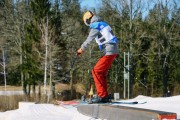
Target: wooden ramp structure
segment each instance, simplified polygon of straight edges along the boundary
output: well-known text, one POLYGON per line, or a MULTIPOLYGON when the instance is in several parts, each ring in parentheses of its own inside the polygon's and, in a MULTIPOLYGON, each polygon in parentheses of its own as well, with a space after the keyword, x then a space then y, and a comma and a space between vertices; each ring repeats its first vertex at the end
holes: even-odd
POLYGON ((94 104, 91 104, 87 105, 81 105, 77 107, 77 109, 81 114, 89 116, 93 118, 99 118, 105 120, 175 120, 177 119, 177 115, 176 113, 161 111, 145 109, 139 108, 129 107, 117 105, 110 105, 94 104))

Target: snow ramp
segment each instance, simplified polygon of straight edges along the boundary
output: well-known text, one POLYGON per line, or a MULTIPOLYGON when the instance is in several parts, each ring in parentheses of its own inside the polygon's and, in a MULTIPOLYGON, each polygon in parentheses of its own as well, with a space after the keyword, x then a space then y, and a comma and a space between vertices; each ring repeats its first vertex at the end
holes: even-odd
POLYGON ((77 107, 77 109, 80 113, 94 118, 98 118, 108 120, 175 120, 177 119, 177 115, 176 113, 161 111, 147 109, 139 108, 130 107, 117 105, 108 105, 96 104, 92 104, 90 105, 82 105, 77 107))

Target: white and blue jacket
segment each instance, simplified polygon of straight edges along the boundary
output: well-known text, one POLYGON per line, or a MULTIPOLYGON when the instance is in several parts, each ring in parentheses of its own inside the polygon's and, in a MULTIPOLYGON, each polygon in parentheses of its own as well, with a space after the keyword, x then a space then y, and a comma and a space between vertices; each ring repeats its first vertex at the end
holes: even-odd
POLYGON ((118 42, 117 38, 113 33, 111 28, 107 23, 103 21, 99 18, 97 16, 93 16, 91 20, 90 29, 90 30, 89 34, 85 42, 81 45, 81 48, 84 52, 86 49, 93 40, 95 39, 97 43, 99 46, 100 50, 104 52, 104 55, 110 55, 117 54, 118 52, 118 48, 117 46, 118 42))

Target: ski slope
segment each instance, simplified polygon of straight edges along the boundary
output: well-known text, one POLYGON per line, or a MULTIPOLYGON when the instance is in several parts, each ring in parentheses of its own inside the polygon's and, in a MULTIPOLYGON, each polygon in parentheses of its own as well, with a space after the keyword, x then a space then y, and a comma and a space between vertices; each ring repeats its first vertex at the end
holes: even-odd
MULTIPOLYGON (((64 107, 51 104, 38 104, 22 102, 19 105, 19 109, 15 110, 8 111, 4 112, 0 112, 0 120, 89 120, 89 119, 93 120, 94 119, 83 115, 77 111, 76 107, 68 106, 64 106, 64 107)), ((180 119, 180 95, 176 96, 168 97, 165 98, 161 97, 154 98, 140 95, 133 99, 127 100, 125 101, 135 101, 142 102, 147 101, 147 103, 145 104, 127 105, 126 103, 124 106, 136 107, 141 108, 157 110, 177 113, 177 118, 180 119)))

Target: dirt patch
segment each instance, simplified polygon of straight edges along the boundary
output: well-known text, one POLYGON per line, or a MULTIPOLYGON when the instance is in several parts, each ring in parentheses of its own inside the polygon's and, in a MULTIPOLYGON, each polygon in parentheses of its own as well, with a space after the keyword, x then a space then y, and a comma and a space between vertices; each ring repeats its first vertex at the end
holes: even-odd
POLYGON ((71 91, 70 87, 70 85, 66 84, 58 83, 57 85, 56 83, 55 89, 56 87, 57 99, 60 100, 67 100, 76 99, 80 99, 83 94, 84 96, 86 92, 85 90, 85 86, 82 84, 76 84, 73 86, 73 90, 71 91), (72 92, 72 96, 71 93, 71 92, 72 92))
MULTIPOLYGON (((58 83, 58 85, 57 83, 55 87, 57 92, 60 92, 66 90, 70 90, 70 85, 66 84, 58 83)), ((79 84, 75 84, 73 87, 74 90, 79 93, 84 94, 86 93, 85 88, 86 87, 82 84, 78 83, 79 84)))

